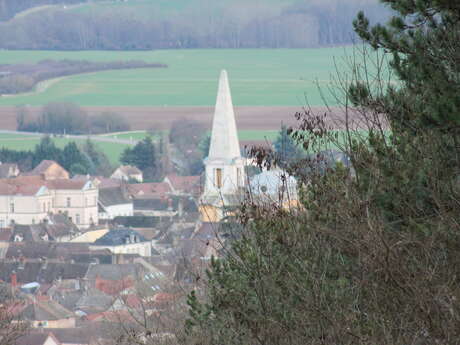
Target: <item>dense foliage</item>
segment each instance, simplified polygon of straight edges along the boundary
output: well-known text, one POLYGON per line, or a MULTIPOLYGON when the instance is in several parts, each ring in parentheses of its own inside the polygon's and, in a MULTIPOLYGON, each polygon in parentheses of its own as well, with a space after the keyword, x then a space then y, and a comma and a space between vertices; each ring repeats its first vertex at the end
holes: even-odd
POLYGON ((6 163, 17 163, 21 171, 29 171, 39 164, 43 160, 53 160, 57 162, 73 175, 78 174, 106 175, 110 173, 112 168, 108 159, 102 151, 98 150, 89 139, 79 148, 75 142, 70 142, 62 149, 58 148, 54 143, 50 137, 43 137, 40 142, 33 151, 22 151, 12 150, 4 148, 0 149, 0 161, 6 163))
POLYGON ((283 124, 277 137, 273 143, 273 147, 278 157, 278 162, 281 167, 286 168, 292 163, 300 159, 303 154, 302 150, 295 141, 288 133, 288 128, 283 124))
POLYGON ((156 178, 158 172, 159 164, 156 152, 156 149, 151 137, 147 137, 137 143, 134 147, 127 147, 121 155, 120 160, 123 164, 135 166, 143 171, 144 179, 150 180, 156 178))
MULTIPOLYGON (((460 336, 460 211, 460 126, 459 98, 460 88, 458 57, 460 53, 460 6, 457 2, 437 0, 381 0, 397 12, 388 25, 371 27, 362 13, 354 23, 357 33, 374 48, 379 48, 390 54, 390 66, 400 79, 398 86, 387 82, 364 65, 355 66, 345 95, 355 111, 369 128, 369 137, 353 135, 350 121, 344 148, 352 163, 349 169, 340 163, 325 170, 314 168, 322 157, 309 157, 298 163, 298 167, 311 166, 308 176, 301 174, 301 207, 288 209, 272 205, 266 208, 248 201, 240 217, 247 230, 235 241, 224 258, 212 260, 204 296, 197 290, 189 296, 190 316, 187 325, 189 344, 456 344, 460 336)), ((329 131, 321 117, 308 112, 300 117, 301 124, 292 136, 309 150, 320 150, 326 141, 338 144, 336 133, 329 131)))
POLYGON ((173 159, 175 167, 178 173, 185 176, 190 175, 200 175, 204 169, 203 160, 207 157, 209 152, 210 138, 207 134, 207 130, 203 123, 198 121, 184 118, 174 121, 171 126, 169 134, 169 141, 173 146, 173 159))

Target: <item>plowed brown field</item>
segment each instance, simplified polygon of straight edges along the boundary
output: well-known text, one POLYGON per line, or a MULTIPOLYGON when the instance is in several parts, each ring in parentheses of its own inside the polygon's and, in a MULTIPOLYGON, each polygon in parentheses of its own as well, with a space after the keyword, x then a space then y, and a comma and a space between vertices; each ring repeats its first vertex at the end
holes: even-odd
MULTIPOLYGON (((120 114, 127 119, 130 124, 132 130, 143 130, 154 129, 165 130, 169 129, 173 121, 184 118, 200 121, 210 128, 213 114, 213 107, 182 107, 83 107, 90 115, 100 113, 104 111, 112 111, 120 114)), ((268 107, 254 106, 245 106, 241 107, 235 107, 235 112, 238 130, 278 130, 283 122, 286 125, 295 125, 296 121, 294 116, 296 112, 302 111, 302 107, 290 107, 272 106, 268 107)), ((0 109, 0 129, 12 130, 16 130, 16 108, 12 106, 2 106, 0 109)), ((333 109, 329 119, 331 127, 339 129, 342 116, 338 109, 333 109)), ((38 114, 41 108, 39 107, 28 107, 31 114, 38 114)), ((312 110, 316 113, 322 113, 326 112, 326 108, 314 107, 312 110)))

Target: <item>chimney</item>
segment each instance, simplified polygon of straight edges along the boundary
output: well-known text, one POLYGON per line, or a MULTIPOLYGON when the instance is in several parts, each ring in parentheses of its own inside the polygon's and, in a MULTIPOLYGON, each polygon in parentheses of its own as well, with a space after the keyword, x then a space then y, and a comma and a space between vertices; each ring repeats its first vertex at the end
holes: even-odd
POLYGON ((11 286, 14 288, 16 288, 18 284, 17 281, 17 276, 16 272, 12 271, 14 272, 12 273, 10 278, 11 282, 11 286))

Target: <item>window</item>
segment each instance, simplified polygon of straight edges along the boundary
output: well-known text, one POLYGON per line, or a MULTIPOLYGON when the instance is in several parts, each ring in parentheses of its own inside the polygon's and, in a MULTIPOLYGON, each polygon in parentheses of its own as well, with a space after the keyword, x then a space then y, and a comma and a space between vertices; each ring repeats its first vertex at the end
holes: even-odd
POLYGON ((48 202, 48 212, 50 212, 51 208, 50 202, 48 202))
POLYGON ((97 204, 97 198, 95 195, 94 200, 94 204, 92 205, 96 206, 97 204))
POLYGON ((75 217, 76 219, 76 224, 80 224, 80 215, 78 214, 77 213, 75 217))
POLYGON ((32 224, 35 224, 35 219, 33 218, 32 220, 32 224))
POLYGON ((11 202, 10 205, 10 212, 13 213, 15 212, 15 209, 14 202, 11 202))
POLYGON ((66 201, 66 203, 67 207, 71 207, 71 199, 69 196, 66 201))
POLYGON ((4 228, 5 226, 5 222, 2 218, 2 220, 0 220, 0 228, 4 228))
POLYGON ((85 206, 88 206, 88 198, 85 198, 85 206))
POLYGON ((222 186, 222 169, 218 168, 219 169, 215 169, 215 185, 217 188, 221 188, 222 186))
POLYGON ((46 203, 43 203, 42 207, 43 211, 43 213, 46 213, 46 203))

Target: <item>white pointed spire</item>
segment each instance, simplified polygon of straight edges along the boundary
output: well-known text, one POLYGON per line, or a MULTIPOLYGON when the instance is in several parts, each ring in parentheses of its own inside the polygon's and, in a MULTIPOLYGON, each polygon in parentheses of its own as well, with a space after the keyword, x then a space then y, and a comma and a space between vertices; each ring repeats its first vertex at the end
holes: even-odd
POLYGON ((240 149, 232 100, 228 79, 227 72, 223 69, 220 75, 219 85, 214 116, 212 129, 212 133, 208 160, 209 159, 220 159, 231 160, 241 157, 240 149))

